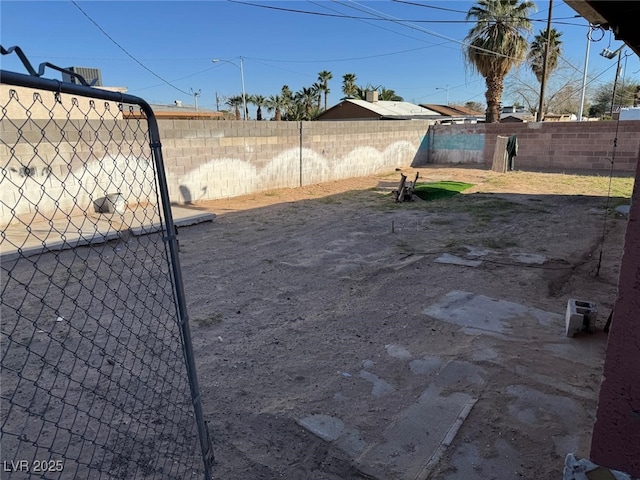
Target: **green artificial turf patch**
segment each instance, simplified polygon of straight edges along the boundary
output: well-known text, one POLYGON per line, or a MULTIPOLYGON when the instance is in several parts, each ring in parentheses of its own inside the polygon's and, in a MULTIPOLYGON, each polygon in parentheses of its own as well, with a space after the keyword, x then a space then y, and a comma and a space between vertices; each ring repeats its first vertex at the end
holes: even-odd
POLYGON ((438 181, 440 182, 424 183, 417 183, 414 188, 414 194, 424 200, 434 200, 442 198, 446 198, 454 196, 465 190, 475 185, 463 182, 449 181, 438 181))

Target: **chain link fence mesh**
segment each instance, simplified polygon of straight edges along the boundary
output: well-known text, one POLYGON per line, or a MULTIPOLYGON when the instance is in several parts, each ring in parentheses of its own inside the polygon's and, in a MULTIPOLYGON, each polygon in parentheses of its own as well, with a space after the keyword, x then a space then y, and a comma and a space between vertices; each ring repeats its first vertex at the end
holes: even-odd
POLYGON ((0 197, 1 308, 1 434, 2 478, 123 478, 203 478, 203 463, 185 361, 161 202, 146 118, 124 119, 129 108, 119 103, 1 84, 0 197))

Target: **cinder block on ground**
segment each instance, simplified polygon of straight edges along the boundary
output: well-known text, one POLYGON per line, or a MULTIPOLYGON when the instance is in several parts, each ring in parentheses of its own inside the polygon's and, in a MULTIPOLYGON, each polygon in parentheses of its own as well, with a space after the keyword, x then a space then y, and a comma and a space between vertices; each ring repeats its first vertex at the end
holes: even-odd
POLYGON ((633 480, 629 474, 615 470, 611 470, 607 468, 598 465, 586 459, 575 458, 574 454, 568 454, 565 461, 565 465, 563 473, 563 480, 590 480, 595 479, 626 480, 633 480))
POLYGON ((595 324, 597 313, 596 304, 592 302, 573 299, 569 299, 568 301, 565 320, 566 332, 566 337, 573 337, 577 332, 584 331, 590 332, 595 328, 595 324))

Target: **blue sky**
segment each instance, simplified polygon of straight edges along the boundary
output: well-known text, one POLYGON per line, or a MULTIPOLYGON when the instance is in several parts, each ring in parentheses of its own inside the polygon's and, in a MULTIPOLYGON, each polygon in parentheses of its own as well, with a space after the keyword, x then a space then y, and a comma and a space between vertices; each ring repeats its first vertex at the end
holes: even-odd
MULTIPOLYGON (((234 1, 89 1, 19 1, 3 0, 0 5, 2 44, 5 48, 16 45, 21 47, 34 65, 47 61, 60 66, 100 67, 104 85, 128 87, 128 93, 140 96, 152 103, 195 102, 191 92, 199 92, 199 107, 215 108, 217 93, 222 109, 225 96, 241 93, 240 56, 243 60, 246 94, 276 95, 284 84, 296 91, 317 81, 318 71, 331 70, 329 106, 341 99, 342 76, 346 73, 355 73, 358 85, 384 85, 413 103, 447 103, 463 103, 467 101, 484 102, 484 80, 465 65, 461 43, 472 24, 464 22, 465 13, 474 2, 449 0, 365 1, 336 0, 282 1, 242 0, 234 1), (282 9, 316 13, 297 13, 282 9), (225 60, 213 64, 212 59, 225 60)), ((564 33, 563 75, 580 84, 586 50, 588 23, 560 0, 555 0, 553 6, 554 27, 564 33)), ((599 56, 603 48, 615 49, 622 45, 608 33, 595 32, 598 42, 591 42, 588 71, 592 87, 614 79, 616 62, 599 56)), ((623 78, 640 79, 640 60, 634 55, 623 59, 623 78)), ((535 34, 545 27, 549 1, 537 1, 538 11, 532 15, 535 34)), ((2 56, 2 69, 24 72, 16 56, 2 56)), ((60 73, 49 71, 45 76, 60 79, 60 73)), ((503 105, 513 101, 506 92, 503 105)))

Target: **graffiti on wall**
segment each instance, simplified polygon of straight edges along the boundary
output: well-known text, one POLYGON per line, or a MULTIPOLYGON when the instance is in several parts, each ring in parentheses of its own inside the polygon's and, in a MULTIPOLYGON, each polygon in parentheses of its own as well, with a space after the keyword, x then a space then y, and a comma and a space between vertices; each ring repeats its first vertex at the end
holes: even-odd
POLYGON ((51 166, 42 164, 34 166, 30 165, 22 165, 18 167, 10 167, 10 171, 16 174, 20 177, 25 178, 31 178, 46 179, 50 177, 52 173, 51 166))

